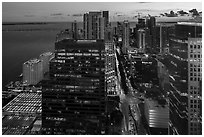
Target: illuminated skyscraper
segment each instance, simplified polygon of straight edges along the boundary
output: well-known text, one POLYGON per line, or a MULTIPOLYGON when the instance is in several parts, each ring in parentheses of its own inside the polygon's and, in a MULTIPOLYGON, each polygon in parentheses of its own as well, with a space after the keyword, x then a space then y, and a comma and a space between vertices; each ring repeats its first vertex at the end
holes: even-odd
POLYGON ((105 134, 106 99, 107 93, 106 93, 105 70, 105 44, 103 40, 80 40, 66 39, 56 43, 55 48, 55 57, 50 63, 50 81, 45 81, 43 85, 42 102, 42 120, 43 134, 105 134))
POLYGON ((116 49, 115 45, 113 41, 113 34, 112 29, 109 25, 109 27, 107 27, 105 35, 105 56, 106 54, 105 59, 105 69, 106 79, 107 95, 110 96, 117 96, 118 94, 116 90, 116 49))

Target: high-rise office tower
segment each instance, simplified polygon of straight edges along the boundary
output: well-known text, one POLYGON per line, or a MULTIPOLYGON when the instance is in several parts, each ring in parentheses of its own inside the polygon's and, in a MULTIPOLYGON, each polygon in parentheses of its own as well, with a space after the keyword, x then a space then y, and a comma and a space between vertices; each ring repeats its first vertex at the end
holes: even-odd
POLYGON ((23 80, 24 84, 29 85, 34 85, 41 81, 43 78, 43 64, 41 60, 37 59, 33 59, 28 61, 24 63, 23 64, 23 80))
POLYGON ((155 27, 156 27, 156 18, 154 17, 149 17, 151 18, 147 19, 147 23, 146 24, 147 26, 150 30, 150 35, 153 35, 155 33, 153 32, 155 27))
POLYGON ((123 27, 122 42, 123 42, 122 46, 122 50, 123 54, 127 54, 128 46, 129 48, 130 38, 129 40, 130 36, 130 25, 128 21, 129 20, 125 20, 123 23, 123 27))
POLYGON ((154 49, 155 51, 156 39, 156 35, 157 37, 156 32, 156 18, 151 16, 152 17, 149 17, 146 21, 146 27, 148 27, 149 31, 150 35, 149 33, 150 37, 149 35, 150 39, 149 37, 149 43, 150 47, 148 48, 152 49, 149 51, 153 52, 154 49))
POLYGON ((190 134, 201 134, 201 123, 199 119, 200 117, 200 106, 199 104, 201 100, 199 90, 200 92, 201 70, 201 50, 197 49, 199 48, 201 49, 202 25, 201 23, 189 22, 178 22, 175 26, 173 33, 169 37, 169 53, 164 58, 163 64, 167 67, 169 74, 170 79, 169 80, 170 83, 169 88, 169 103, 170 113, 169 130, 169 134, 179 134, 183 135, 190 134))
POLYGON ((115 45, 113 41, 113 32, 111 26, 108 26, 105 33, 105 56, 106 54, 105 58, 106 62, 105 66, 106 70, 105 68, 106 79, 107 95, 110 96, 117 96, 119 95, 116 90, 116 49, 115 45))
POLYGON ((157 36, 156 34, 155 37, 156 42, 154 46, 154 49, 156 53, 160 53, 162 54, 167 52, 169 52, 165 50, 168 48, 169 48, 169 35, 171 28, 172 30, 173 24, 161 24, 163 23, 159 24, 160 25, 156 26, 156 32, 157 36))
POLYGON ((105 72, 105 44, 104 40, 82 40, 64 39, 66 40, 59 41, 55 43, 55 58, 51 60, 50 65, 50 80, 43 83, 42 102, 42 120, 43 134, 104 134, 105 130, 106 108, 106 99, 107 95, 106 91, 105 72))
POLYGON ((109 16, 107 15, 109 15, 108 11, 104 11, 102 12, 93 12, 85 13, 83 17, 83 21, 84 35, 84 39, 104 39, 104 37, 105 29, 108 24, 109 18, 108 20, 109 16))
POLYGON ((144 24, 146 24, 145 19, 146 18, 138 18, 138 23, 136 25, 137 29, 140 29, 145 28, 146 25, 144 24))
POLYGON ((42 54, 39 56, 39 58, 42 62, 43 66, 43 73, 45 73, 49 71, 49 63, 50 59, 54 57, 54 54, 50 52, 46 52, 42 54))
POLYGON ((139 29, 138 32, 138 41, 139 51, 144 53, 145 51, 145 30, 143 29, 139 29))
POLYGON ((73 22, 72 21, 71 30, 71 31, 73 39, 78 39, 78 28, 76 20, 73 22))
POLYGON ((105 27, 108 27, 109 21, 109 11, 103 11, 103 16, 105 19, 105 27))
POLYGON ((202 134, 202 113, 201 106, 202 102, 201 97, 201 90, 200 83, 202 79, 202 38, 188 38, 188 114, 188 128, 189 134, 193 135, 197 135, 202 134))

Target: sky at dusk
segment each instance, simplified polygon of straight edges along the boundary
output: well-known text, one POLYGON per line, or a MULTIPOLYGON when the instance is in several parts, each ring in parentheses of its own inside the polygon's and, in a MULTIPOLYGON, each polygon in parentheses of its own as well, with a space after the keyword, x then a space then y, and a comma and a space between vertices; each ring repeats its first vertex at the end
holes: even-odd
POLYGON ((59 2, 16 2, 18 3, 12 2, 3 2, 2 7, 2 21, 5 22, 51 22, 60 21, 58 22, 65 21, 74 21, 72 20, 82 21, 82 17, 85 12, 92 11, 108 10, 110 15, 110 20, 113 21, 122 20, 126 19, 132 21, 139 13, 142 17, 149 14, 158 16, 162 13, 168 13, 172 10, 175 12, 179 10, 183 10, 188 12, 190 10, 195 8, 199 11, 202 11, 202 4, 198 2, 162 2, 164 3, 158 2, 102 2, 59 2))

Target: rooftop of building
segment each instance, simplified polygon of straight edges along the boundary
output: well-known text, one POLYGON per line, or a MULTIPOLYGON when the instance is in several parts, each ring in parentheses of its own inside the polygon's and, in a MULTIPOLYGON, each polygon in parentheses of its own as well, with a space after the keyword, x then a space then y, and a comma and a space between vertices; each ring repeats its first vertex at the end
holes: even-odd
POLYGON ((179 22, 176 24, 180 25, 193 26, 202 26, 202 23, 196 22, 179 22))
POLYGON ((24 63, 25 64, 29 64, 30 65, 35 64, 40 62, 42 61, 36 58, 33 59, 29 60, 24 63))
POLYGON ((2 112, 3 115, 16 114, 16 115, 21 114, 27 114, 29 115, 34 114, 32 115, 38 114, 40 115, 42 111, 41 103, 42 97, 42 95, 38 93, 21 93, 11 101, 8 104, 3 107, 2 112))
POLYGON ((159 100, 149 99, 145 99, 145 102, 149 109, 150 110, 166 110, 168 108, 168 104, 166 103, 167 104, 162 104, 162 105, 157 101, 159 100))
POLYGON ((93 40, 93 39, 84 40, 84 39, 75 40, 71 38, 65 38, 67 39, 63 39, 59 41, 57 41, 57 43, 66 44, 67 43, 71 44, 72 42, 78 44, 85 44, 85 45, 93 43, 91 44, 97 44, 99 41, 100 43, 105 41, 102 39, 93 40))
POLYGON ((46 52, 44 53, 43 53, 39 56, 49 56, 54 54, 51 52, 46 52))
POLYGON ((25 116, 27 117, 13 116, 5 116, 2 120, 2 134, 5 135, 22 135, 26 133, 28 128, 32 125, 36 118, 37 117, 31 117, 25 116))

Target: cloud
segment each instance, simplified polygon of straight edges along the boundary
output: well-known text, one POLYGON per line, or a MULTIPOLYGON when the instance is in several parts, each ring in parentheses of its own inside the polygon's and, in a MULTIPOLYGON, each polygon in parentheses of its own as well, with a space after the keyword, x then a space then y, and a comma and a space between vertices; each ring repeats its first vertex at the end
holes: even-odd
POLYGON ((49 16, 60 16, 64 14, 61 13, 54 13, 49 16))
POLYGON ((74 14, 71 16, 76 17, 80 17, 84 15, 80 13, 78 14, 74 14))

